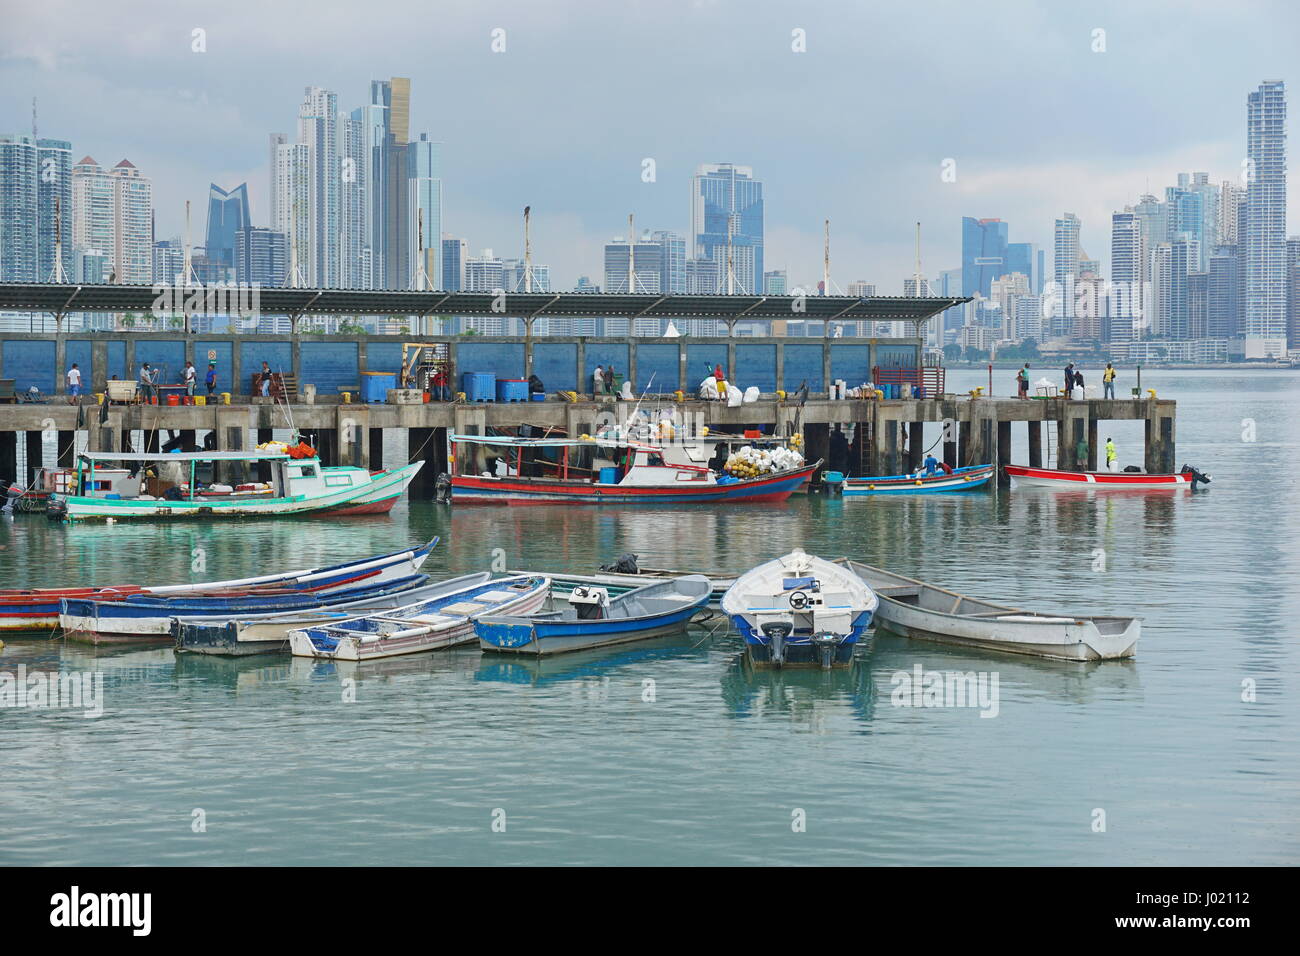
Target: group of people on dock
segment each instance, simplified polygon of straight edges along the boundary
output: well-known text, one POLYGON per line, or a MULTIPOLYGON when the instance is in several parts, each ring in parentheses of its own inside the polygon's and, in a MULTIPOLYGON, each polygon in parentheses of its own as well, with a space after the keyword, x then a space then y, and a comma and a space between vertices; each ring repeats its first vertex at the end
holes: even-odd
MULTIPOLYGON (((1064 369, 1064 388, 1063 393, 1066 397, 1081 400, 1085 398, 1085 382, 1082 370, 1070 361, 1064 369)), ((1103 398, 1115 399, 1115 382, 1117 371, 1109 361, 1102 373, 1103 398)), ((1016 375, 1018 398, 1029 399, 1030 365, 1027 361, 1016 375)))

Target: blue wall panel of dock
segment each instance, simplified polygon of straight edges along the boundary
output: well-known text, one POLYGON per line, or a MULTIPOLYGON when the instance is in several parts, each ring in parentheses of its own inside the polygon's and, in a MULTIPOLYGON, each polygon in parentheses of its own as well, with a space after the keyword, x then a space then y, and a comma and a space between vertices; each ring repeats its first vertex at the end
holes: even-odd
MULTIPOLYGON (((382 343, 370 342, 367 346, 367 371, 386 373, 399 373, 401 368, 401 345, 397 343, 382 343)), ((348 384, 358 385, 359 376, 348 384)))
POLYGON ((106 378, 122 380, 132 378, 126 366, 126 343, 122 341, 109 341, 107 345, 107 363, 106 378))
POLYGON ((577 344, 553 343, 539 342, 534 345, 533 371, 542 381, 548 392, 559 389, 573 390, 578 388, 577 373, 577 344))
POLYGON ((876 364, 882 368, 914 368, 918 366, 916 346, 902 345, 878 345, 877 350, 876 364))
POLYGON ((869 346, 862 344, 831 344, 831 370, 832 380, 843 380, 848 387, 855 387, 871 381, 869 346))
POLYGON ((728 353, 726 345, 687 344, 687 391, 694 393, 704 378, 711 374, 715 365, 721 365, 725 373, 728 368, 728 353))
POLYGON ((55 341, 5 340, 3 344, 3 377, 15 379, 14 387, 17 392, 27 391, 33 385, 48 394, 53 394, 56 381, 55 357, 55 341))
POLYGON ((291 344, 287 342, 270 342, 246 341, 240 343, 240 370, 241 380, 234 389, 235 394, 246 394, 251 392, 252 376, 260 372, 262 361, 267 362, 273 372, 292 372, 291 344))
POLYGON ((497 379, 515 379, 524 378, 524 344, 480 342, 464 342, 457 345, 457 375, 473 372, 494 374, 497 379))
POLYGON ((182 381, 185 358, 185 342, 180 340, 154 340, 138 339, 135 344, 135 362, 134 377, 138 379, 140 365, 147 362, 155 370, 161 368, 162 378, 154 377, 157 384, 176 384, 182 381))
POLYGON ((78 365, 82 378, 82 395, 90 394, 93 378, 93 343, 88 340, 68 340, 66 343, 65 368, 60 371, 60 376, 66 385, 66 372, 74 363, 78 365))
POLYGON ((778 387, 776 379, 776 345, 753 345, 739 344, 736 348, 736 383, 742 390, 756 385, 762 393, 771 393, 776 391, 778 387))
POLYGON ((624 344, 596 344, 588 342, 585 347, 585 357, 586 367, 583 371, 584 389, 590 392, 593 372, 598 364, 607 370, 612 363, 616 374, 626 379, 629 367, 629 347, 624 344))
POLYGON ((231 377, 233 369, 233 348, 231 342, 196 341, 194 346, 195 364, 197 371, 198 383, 195 394, 206 395, 206 377, 210 360, 217 362, 216 393, 233 392, 231 377), (215 353, 215 358, 209 358, 210 353, 215 353))
POLYGON ((314 384, 320 395, 336 395, 341 386, 346 387, 356 386, 360 380, 358 364, 358 348, 356 342, 322 342, 304 341, 301 346, 300 357, 300 384, 314 384))
POLYGON ((823 344, 796 344, 786 343, 783 350, 783 389, 791 392, 799 388, 800 384, 806 380, 809 390, 813 392, 825 391, 823 360, 823 344))
POLYGON ((637 380, 633 387, 639 393, 648 389, 654 394, 664 394, 676 391, 678 387, 679 350, 677 343, 666 343, 644 344, 639 343, 636 350, 637 362, 637 380))

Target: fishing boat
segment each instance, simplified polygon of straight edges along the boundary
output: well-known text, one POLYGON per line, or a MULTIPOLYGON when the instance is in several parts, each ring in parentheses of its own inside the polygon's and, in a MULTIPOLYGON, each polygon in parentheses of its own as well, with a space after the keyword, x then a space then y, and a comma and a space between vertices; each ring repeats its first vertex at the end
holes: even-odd
POLYGON ((1079 471, 1012 465, 1004 465, 1005 473, 1020 485, 1079 490, 1195 490, 1197 483, 1210 483, 1211 477, 1185 464, 1179 472, 1162 474, 1141 472, 1079 471))
POLYGON ((1133 657, 1141 629, 1140 619, 1129 617, 1048 614, 995 604, 845 558, 838 562, 855 572, 881 599, 876 616, 877 627, 912 638, 1040 657, 1079 661, 1133 657))
POLYGON ((751 478, 737 478, 716 473, 705 465, 667 460, 660 447, 628 439, 578 438, 521 438, 505 436, 450 435, 448 453, 452 501, 512 503, 553 501, 597 504, 660 504, 761 502, 784 501, 819 469, 821 461, 751 478))
POLYGON ((47 515, 72 520, 143 518, 148 519, 197 519, 326 514, 332 516, 387 513, 406 489, 424 462, 417 461, 396 469, 374 472, 353 466, 325 467, 316 457, 300 458, 278 451, 222 451, 155 453, 132 453, 104 451, 79 454, 73 488, 75 493, 51 495, 47 515), (200 481, 199 466, 219 463, 264 465, 270 472, 269 482, 251 481, 234 485, 200 481), (135 468, 96 467, 102 463, 131 465, 135 468))
POLYGON ((469 585, 488 582, 492 577, 491 572, 481 572, 445 581, 358 599, 317 609, 284 613, 266 613, 229 617, 176 617, 171 619, 171 634, 177 652, 227 656, 241 656, 288 651, 288 631, 314 626, 338 623, 436 598, 469 585))
MULTIPOLYGON (((693 571, 644 568, 635 573, 598 572, 589 574, 550 571, 544 572, 552 581, 552 594, 566 595, 579 586, 592 586, 605 588, 612 597, 646 585, 660 583, 691 574, 699 574, 709 579, 712 585, 709 606, 717 606, 728 588, 734 583, 737 575, 727 572, 693 571)), ((508 573, 530 573, 521 571, 512 571, 508 573)))
POLYGON ((231 580, 159 586, 122 585, 114 586, 0 590, 0 631, 48 631, 59 627, 63 599, 120 600, 132 594, 148 594, 158 596, 176 596, 266 588, 283 588, 307 582, 328 586, 339 586, 390 581, 416 573, 440 539, 435 537, 425 545, 360 560, 325 567, 231 580))
POLYGON ((518 575, 470 583, 471 576, 459 580, 462 585, 434 599, 404 606, 383 613, 331 624, 291 630, 288 637, 293 656, 339 660, 366 661, 447 648, 474 641, 474 618, 487 613, 530 613, 542 607, 549 596, 550 580, 543 576, 518 575))
POLYGON ((740 576, 724 596, 721 606, 745 640, 747 651, 756 666, 811 665, 825 667, 850 665, 858 639, 870 625, 879 602, 869 586, 848 568, 798 550, 767 562, 740 576))
POLYGON ((685 628, 693 616, 708 605, 713 585, 702 574, 683 577, 644 585, 611 598, 603 587, 580 585, 569 593, 566 607, 525 615, 496 613, 479 617, 473 624, 483 651, 541 656, 590 649, 640 640, 676 632, 685 628))
POLYGON ((945 492, 963 492, 985 487, 994 474, 995 466, 989 464, 966 466, 954 469, 949 474, 939 470, 933 474, 909 474, 886 476, 848 477, 842 481, 842 495, 855 496, 882 494, 945 492))

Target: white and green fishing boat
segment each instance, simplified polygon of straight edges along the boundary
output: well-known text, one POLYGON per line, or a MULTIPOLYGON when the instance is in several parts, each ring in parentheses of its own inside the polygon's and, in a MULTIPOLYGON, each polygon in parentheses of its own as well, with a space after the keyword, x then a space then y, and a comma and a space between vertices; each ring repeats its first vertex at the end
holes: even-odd
POLYGON ((295 516, 316 514, 351 515, 386 513, 392 508, 424 463, 417 461, 395 469, 372 472, 362 467, 325 466, 315 457, 298 458, 278 451, 211 451, 184 453, 132 453, 105 451, 80 453, 70 487, 77 493, 52 495, 46 513, 52 518, 65 518, 71 521, 117 519, 192 519, 295 516), (251 464, 269 472, 269 479, 224 483, 203 479, 221 465, 231 471, 237 463, 251 464))

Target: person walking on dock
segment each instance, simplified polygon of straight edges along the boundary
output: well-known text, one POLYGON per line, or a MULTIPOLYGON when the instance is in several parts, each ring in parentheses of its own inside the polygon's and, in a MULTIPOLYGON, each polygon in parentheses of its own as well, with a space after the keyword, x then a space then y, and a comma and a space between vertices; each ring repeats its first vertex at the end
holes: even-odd
POLYGON ((186 393, 188 397, 193 398, 197 380, 197 374, 192 362, 187 360, 183 374, 183 383, 186 389, 186 393))
POLYGON ((1117 450, 1112 438, 1108 437, 1105 444, 1106 465, 1108 471, 1115 472, 1119 470, 1118 467, 1117 450))
POLYGON ((66 379, 68 399, 69 404, 78 405, 81 388, 81 373, 77 363, 73 363, 68 371, 66 375, 66 379))
POLYGON ((1116 371, 1111 363, 1108 362, 1102 376, 1104 391, 1104 398, 1115 399, 1114 383, 1116 375, 1116 371))
POLYGON ((141 401, 145 404, 154 404, 156 396, 156 390, 151 365, 146 362, 142 364, 139 376, 140 395, 141 401))
POLYGON ((1028 393, 1029 387, 1029 364, 1027 361, 1017 373, 1018 398, 1025 399, 1029 397, 1028 393))
POLYGON ((261 397, 270 397, 271 382, 273 373, 266 361, 263 361, 260 376, 260 385, 259 389, 261 397))

